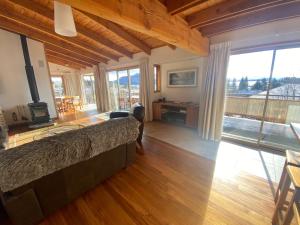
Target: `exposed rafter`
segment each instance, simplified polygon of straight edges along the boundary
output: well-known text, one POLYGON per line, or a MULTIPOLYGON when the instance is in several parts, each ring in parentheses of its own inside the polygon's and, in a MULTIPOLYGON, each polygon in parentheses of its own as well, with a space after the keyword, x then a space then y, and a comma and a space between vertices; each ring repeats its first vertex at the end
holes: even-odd
POLYGON ((232 17, 228 19, 217 22, 206 26, 202 26, 199 28, 205 35, 210 36, 225 32, 242 28, 256 25, 274 21, 284 19, 300 16, 300 1, 296 1, 298 2, 294 2, 286 4, 282 4, 275 6, 266 8, 262 10, 244 14, 237 17, 232 17))
MULTIPOLYGON (((100 24, 109 30, 125 40, 136 47, 143 51, 147 54, 150 55, 151 53, 151 47, 149 46, 145 43, 134 36, 132 35, 123 28, 117 24, 112 22, 93 15, 88 13, 84 13, 84 15, 88 16, 91 19, 99 24, 100 24)), ((76 10, 76 11, 80 12, 77 10, 76 10)))
POLYGON ((294 0, 250 0, 252 1, 246 0, 229 0, 203 10, 188 16, 186 19, 191 27, 194 28, 208 25, 234 18, 239 19, 238 16, 247 15, 245 14, 251 13, 258 12, 265 9, 276 6, 293 2, 298 2, 294 0))
POLYGON ((1 15, 10 19, 12 19, 20 23, 47 33, 48 34, 56 37, 66 41, 73 44, 77 45, 87 50, 106 57, 111 59, 118 60, 118 56, 114 55, 109 52, 100 49, 87 43, 86 42, 73 37, 71 38, 67 37, 63 37, 55 33, 53 28, 54 24, 51 28, 46 24, 40 22, 21 13, 15 10, 14 7, 11 2, 3 0, 1 1, 0 2, 0 15, 1 15))
POLYGON ((46 55, 50 55, 55 57, 67 60, 72 61, 72 62, 84 65, 88 67, 92 67, 93 65, 93 64, 88 62, 77 59, 63 54, 49 50, 47 50, 45 51, 46 55))
POLYGON ((113 0, 112 1, 102 0, 95 1, 91 0, 58 0, 70 5, 75 8, 103 18, 110 21, 156 38, 160 40, 184 49, 199 55, 207 56, 209 49, 209 43, 208 39, 203 37, 199 31, 190 29, 184 19, 176 15, 172 16, 168 13, 165 7, 157 0, 139 0, 135 1, 125 0, 121 1, 113 0))
POLYGON ((87 62, 91 64, 96 64, 100 63, 96 60, 92 58, 90 58, 80 52, 73 52, 63 48, 46 43, 44 44, 46 52, 48 50, 49 50, 53 52, 56 52, 60 54, 74 58, 82 61, 87 62))
POLYGON ((50 56, 51 55, 46 55, 47 61, 52 63, 68 67, 79 70, 81 69, 85 69, 86 67, 84 65, 80 65, 69 61, 65 60, 50 56))
POLYGON ((22 34, 28 37, 42 42, 51 44, 55 46, 59 46, 59 48, 62 48, 68 51, 73 51, 71 52, 83 54, 87 57, 91 58, 99 62, 107 63, 108 60, 98 55, 85 50, 84 49, 65 41, 46 34, 46 33, 30 28, 32 27, 25 26, 21 26, 18 22, 9 19, 0 15, 0 27, 4 29, 22 34))
MULTIPOLYGON (((76 28, 78 33, 97 42, 102 45, 115 51, 125 56, 132 58, 132 53, 126 49, 118 45, 106 38, 102 36, 100 36, 96 33, 86 28, 78 23, 76 23, 76 28)), ((32 0, 9 0, 12 2, 27 9, 35 12, 45 17, 53 22, 54 18, 54 11, 41 5, 37 3, 32 4, 32 0)))
POLYGON ((172 14, 173 15, 183 12, 183 11, 191 8, 200 4, 204 2, 206 2, 209 0, 166 0, 165 3, 166 6, 168 10, 168 12, 172 14))

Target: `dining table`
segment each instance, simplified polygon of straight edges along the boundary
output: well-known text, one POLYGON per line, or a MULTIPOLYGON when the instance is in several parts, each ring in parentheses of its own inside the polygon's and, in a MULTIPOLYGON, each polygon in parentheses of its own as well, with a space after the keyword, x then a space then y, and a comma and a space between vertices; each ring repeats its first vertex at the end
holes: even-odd
POLYGON ((60 110, 63 112, 69 111, 70 109, 74 109, 73 102, 73 100, 75 96, 59 96, 57 97, 56 98, 56 102, 60 102, 61 106, 57 106, 62 109, 60 110))

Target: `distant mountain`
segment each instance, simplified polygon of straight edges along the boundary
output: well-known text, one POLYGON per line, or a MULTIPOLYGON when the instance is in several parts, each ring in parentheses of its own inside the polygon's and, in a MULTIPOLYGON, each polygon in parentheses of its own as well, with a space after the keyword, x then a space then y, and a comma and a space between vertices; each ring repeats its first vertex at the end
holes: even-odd
MULTIPOLYGON (((131 77, 131 84, 134 85, 139 85, 140 83, 140 77, 138 73, 133 75, 129 77, 131 77)), ((119 79, 119 84, 122 85, 127 85, 128 83, 128 77, 126 76, 122 77, 119 79)))

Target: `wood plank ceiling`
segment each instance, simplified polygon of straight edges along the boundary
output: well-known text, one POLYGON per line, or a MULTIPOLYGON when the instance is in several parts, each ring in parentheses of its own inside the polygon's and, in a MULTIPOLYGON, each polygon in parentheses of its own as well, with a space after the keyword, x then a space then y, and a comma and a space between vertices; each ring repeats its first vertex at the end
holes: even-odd
POLYGON ((110 60, 117 60, 123 56, 132 58, 134 53, 143 52, 150 55, 151 49, 163 46, 168 46, 173 49, 178 46, 200 55, 208 55, 208 37, 225 32, 262 23, 299 16, 300 12, 300 0, 294 0, 163 0, 125 0, 121 1, 113 0, 100 0, 96 1, 90 0, 58 0, 72 6, 76 27, 78 33, 77 37, 64 37, 54 33, 54 23, 53 0, 0 0, 0 28, 19 33, 40 41, 44 43, 48 61, 78 69, 89 67, 101 62, 106 63, 110 60))

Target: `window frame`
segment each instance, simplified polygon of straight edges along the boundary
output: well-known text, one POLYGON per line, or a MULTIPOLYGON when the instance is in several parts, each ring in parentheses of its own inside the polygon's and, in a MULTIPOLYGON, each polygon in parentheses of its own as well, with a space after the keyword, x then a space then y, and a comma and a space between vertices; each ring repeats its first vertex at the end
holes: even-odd
POLYGON ((55 96, 55 92, 53 84, 52 78, 61 78, 62 82, 63 90, 63 95, 61 96, 65 96, 66 94, 65 82, 64 77, 63 75, 51 75, 50 77, 52 89, 53 91, 54 97, 58 97, 60 96, 55 96))
MULTIPOLYGON (((91 82, 93 82, 93 85, 91 85, 92 92, 95 94, 92 96, 93 100, 94 103, 91 104, 96 104, 96 90, 94 89, 96 88, 95 85, 95 75, 93 73, 89 73, 87 74, 83 74, 82 76, 84 93, 85 99, 87 95, 86 93, 85 82, 84 78, 87 77, 89 77, 91 82), (93 76, 93 80, 92 78, 93 76)), ((86 99, 85 100, 86 102, 86 99)))
MULTIPOLYGON (((128 80, 128 84, 129 98, 129 105, 131 108, 131 79, 129 70, 134 69, 139 69, 140 72, 140 68, 137 64, 137 66, 123 67, 115 69, 111 69, 106 71, 107 81, 108 83, 109 81, 109 80, 108 76, 110 72, 116 72, 117 77, 117 81, 118 97, 118 107, 120 111, 120 91, 119 76, 119 72, 122 71, 126 71, 128 80)), ((140 97, 140 92, 139 95, 140 97)))
POLYGON ((160 93, 161 91, 161 65, 159 64, 154 64, 153 67, 153 71, 154 77, 153 75, 154 89, 154 93, 160 93))

